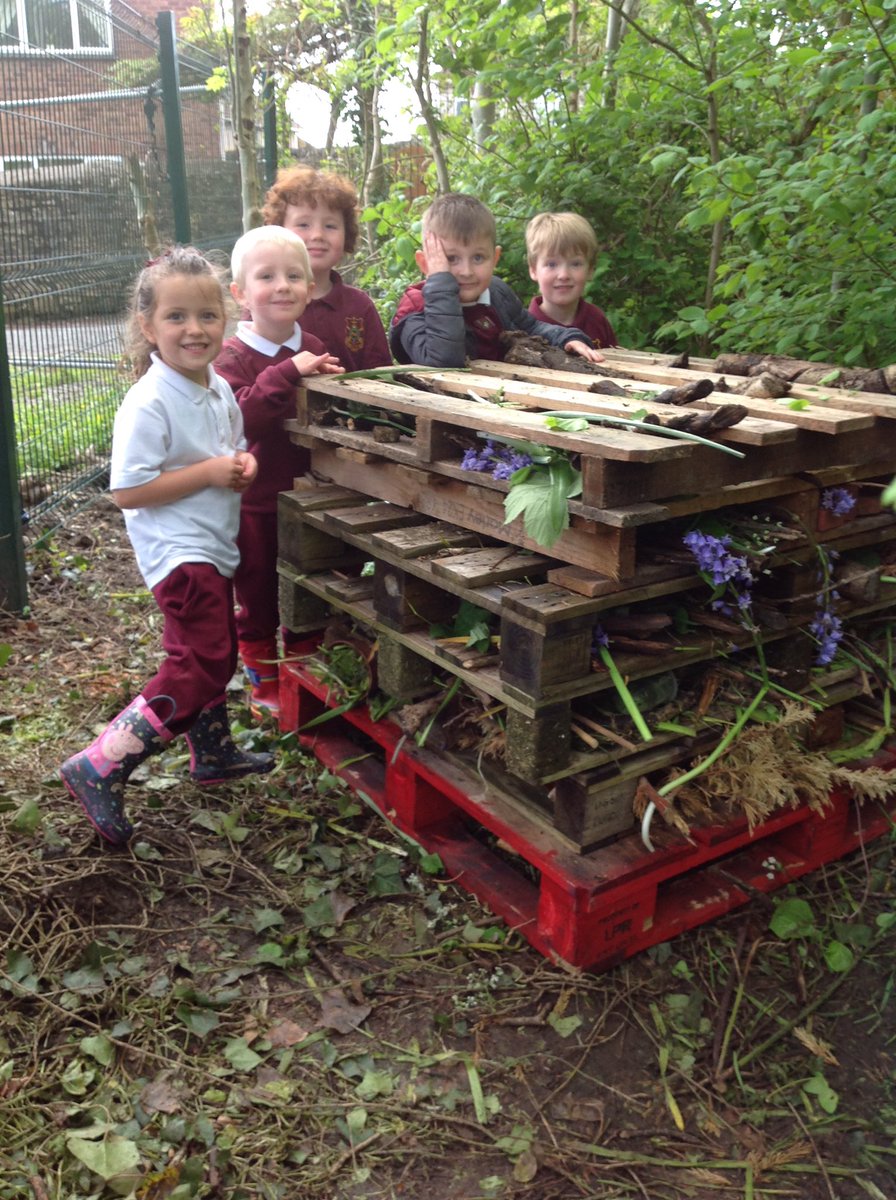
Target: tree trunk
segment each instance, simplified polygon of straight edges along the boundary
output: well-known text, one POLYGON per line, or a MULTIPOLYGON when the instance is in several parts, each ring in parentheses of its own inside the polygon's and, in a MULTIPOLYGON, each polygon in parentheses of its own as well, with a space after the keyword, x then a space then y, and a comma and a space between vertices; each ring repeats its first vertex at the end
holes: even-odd
POLYGON ((412 77, 412 83, 430 139, 431 150, 437 174, 439 194, 444 194, 451 191, 450 180, 447 164, 442 146, 437 112, 432 100, 428 69, 428 13, 424 10, 420 18, 419 31, 419 43, 416 73, 412 77))
POLYGON ((613 110, 616 104, 617 82, 615 71, 615 59, 628 28, 628 21, 637 17, 641 0, 616 0, 608 9, 608 18, 605 42, 604 82, 601 106, 613 110))
POLYGON ((481 150, 485 150, 493 138, 496 107, 490 86, 481 76, 477 76, 474 86, 472 109, 471 110, 473 133, 475 144, 481 150))
POLYGON ((252 48, 247 23, 246 0, 234 0, 233 9, 234 72, 233 79, 234 109, 234 124, 240 168, 241 186, 242 220, 244 232, 262 223, 262 190, 256 143, 256 112, 252 48))

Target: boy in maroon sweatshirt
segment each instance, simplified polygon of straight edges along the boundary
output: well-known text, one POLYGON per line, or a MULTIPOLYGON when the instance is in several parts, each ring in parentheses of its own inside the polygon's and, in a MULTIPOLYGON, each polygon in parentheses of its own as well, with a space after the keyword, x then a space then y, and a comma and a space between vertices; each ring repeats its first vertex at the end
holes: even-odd
MULTIPOLYGON (((275 225, 252 229, 238 240, 231 255, 232 295, 250 318, 239 322, 235 336, 225 341, 214 368, 230 385, 242 411, 246 440, 258 463, 258 475, 242 497, 238 546, 241 559, 233 579, 238 606, 236 619, 239 651, 251 685, 250 709, 256 717, 279 714, 277 631, 280 626, 277 570, 277 495, 291 488, 295 477, 309 469, 308 451, 293 444, 283 429, 284 420, 296 414, 296 390, 304 376, 320 373, 340 373, 345 369, 318 339, 298 326, 315 283, 305 245, 298 235, 275 225)), ((289 644, 290 634, 283 629, 284 647, 289 644)))
POLYGON ((359 234, 357 190, 348 178, 335 172, 320 171, 310 165, 300 164, 281 169, 267 194, 263 211, 264 222, 293 230, 305 242, 314 276, 314 294, 300 320, 302 329, 318 338, 337 356, 347 371, 364 370, 392 364, 391 354, 383 326, 373 301, 367 293, 344 282, 336 268, 355 250, 359 234))

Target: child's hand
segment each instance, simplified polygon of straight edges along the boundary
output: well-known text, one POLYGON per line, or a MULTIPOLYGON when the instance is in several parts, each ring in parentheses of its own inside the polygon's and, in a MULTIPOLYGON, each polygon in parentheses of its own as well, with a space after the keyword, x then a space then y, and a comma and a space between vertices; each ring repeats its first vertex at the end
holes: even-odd
POLYGON ((434 232, 430 231, 424 236, 423 245, 423 265, 424 272, 427 276, 440 272, 449 272, 451 268, 441 237, 434 232))
POLYGON ((293 357, 293 362, 302 376, 318 374, 333 374, 344 373, 345 369, 336 356, 326 353, 319 355, 315 355, 307 351, 303 351, 293 357))
POLYGON ((249 484, 240 485, 243 472, 242 456, 239 452, 234 455, 221 455, 206 460, 206 468, 208 475, 207 486, 226 488, 239 491, 249 484))
POLYGON ((573 340, 565 343, 564 350, 568 353, 574 353, 592 362, 598 363, 606 361, 603 356, 597 349, 588 346, 585 342, 578 340, 573 340))
POLYGON ((253 455, 246 451, 238 451, 234 456, 234 462, 240 467, 240 473, 236 480, 230 486, 232 490, 241 493, 247 490, 256 477, 258 470, 257 461, 253 455))

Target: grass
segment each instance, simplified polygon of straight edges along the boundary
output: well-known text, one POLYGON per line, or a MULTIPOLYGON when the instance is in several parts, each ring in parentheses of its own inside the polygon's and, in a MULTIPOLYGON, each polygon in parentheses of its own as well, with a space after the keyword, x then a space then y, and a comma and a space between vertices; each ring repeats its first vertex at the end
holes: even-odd
POLYGON ((65 471, 108 454, 111 444, 113 418, 125 389, 124 383, 112 369, 57 368, 11 370, 19 474, 21 478, 45 480, 54 473, 65 471))

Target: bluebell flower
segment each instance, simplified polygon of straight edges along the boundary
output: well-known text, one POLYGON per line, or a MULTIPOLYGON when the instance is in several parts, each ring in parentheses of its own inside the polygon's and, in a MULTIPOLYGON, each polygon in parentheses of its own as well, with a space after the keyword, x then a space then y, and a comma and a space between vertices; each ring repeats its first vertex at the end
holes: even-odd
POLYGON ((515 472, 532 463, 532 459, 528 454, 522 453, 509 446, 497 445, 488 439, 481 449, 471 448, 466 451, 461 462, 462 469, 480 472, 490 472, 495 480, 505 480, 510 478, 515 472))
POLYGON ((856 504, 856 497, 845 487, 832 487, 823 490, 821 496, 821 507, 836 516, 844 516, 851 512, 856 504))
POLYGON ((609 638, 603 629, 599 622, 593 626, 592 635, 592 643, 591 650, 592 656, 597 656, 601 647, 606 647, 609 643, 609 638))
POLYGON ((730 603, 720 597, 722 592, 727 594, 728 600, 736 604, 740 617, 747 628, 751 628, 750 610, 752 602, 753 576, 747 559, 741 555, 733 554, 730 549, 731 539, 730 535, 717 536, 693 530, 683 536, 683 541, 694 556, 699 572, 719 593, 713 598, 712 605, 713 609, 728 616, 736 615, 730 603))
POLYGON ((827 608, 817 613, 809 626, 809 630, 818 641, 819 645, 816 657, 816 665, 823 666, 830 664, 833 660, 844 634, 842 620, 827 608))

